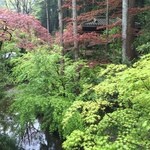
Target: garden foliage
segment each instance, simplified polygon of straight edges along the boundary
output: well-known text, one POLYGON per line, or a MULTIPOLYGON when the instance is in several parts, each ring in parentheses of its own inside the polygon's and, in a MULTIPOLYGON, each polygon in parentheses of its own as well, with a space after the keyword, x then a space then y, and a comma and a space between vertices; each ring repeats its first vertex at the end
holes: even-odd
POLYGON ((12 60, 12 64, 15 66, 12 71, 12 75, 14 80, 14 84, 18 85, 17 87, 18 93, 16 96, 15 101, 11 109, 18 113, 18 118, 21 129, 25 129, 28 123, 34 123, 35 119, 39 120, 44 131, 48 126, 51 133, 52 132, 57 131, 61 132, 61 125, 62 117, 64 112, 71 104, 79 94, 82 90, 82 85, 87 79, 83 76, 79 75, 84 72, 84 62, 80 61, 74 62, 68 58, 62 57, 60 53, 60 50, 56 45, 51 51, 46 47, 41 47, 35 51, 29 52, 21 57, 12 60), (62 64, 62 60, 65 62, 62 64))
MULTIPOLYGON (((0 42, 0 134, 0 148, 7 149, 17 149, 16 141, 4 134, 9 128, 13 127, 13 131, 16 131, 17 136, 26 137, 27 133, 29 141, 33 138, 29 131, 33 128, 33 124, 38 120, 42 131, 52 134, 57 133, 61 137, 63 142, 62 146, 64 150, 146 150, 150 149, 150 66, 150 56, 149 52, 150 48, 149 23, 149 19, 150 13, 147 11, 137 16, 141 26, 141 30, 136 31, 136 39, 134 46, 140 54, 145 55, 135 63, 129 66, 125 65, 107 64, 94 68, 94 64, 88 65, 83 61, 79 60, 75 62, 68 55, 62 56, 62 49, 58 46, 52 44, 58 42, 57 34, 53 40, 46 29, 42 27, 40 22, 33 17, 28 15, 19 14, 6 10, 0 10, 1 37, 0 42), (15 53, 16 57, 4 57, 10 52, 15 53), (7 37, 9 34, 10 38, 7 37)), ((103 58, 107 56, 109 60, 104 63, 110 62, 119 63, 121 59, 121 49, 120 30, 119 24, 114 25, 108 31, 111 40, 107 46, 109 49, 103 53, 103 48, 98 46, 102 44, 106 44, 107 33, 104 31, 101 37, 98 33, 81 33, 78 37, 79 47, 83 48, 91 45, 96 44, 100 54, 94 58, 103 58)), ((77 21, 89 21, 99 14, 105 14, 105 4, 101 5, 104 2, 88 1, 91 5, 86 8, 83 4, 84 9, 80 11, 81 15, 77 17, 77 21), (86 9, 93 10, 90 14, 86 9), (96 4, 96 8, 91 6, 96 4), (100 5, 102 10, 97 7, 100 5)), ((64 50, 73 46, 73 40, 71 20, 67 24, 63 37, 64 46, 64 50)), ((112 11, 117 8, 121 8, 121 1, 117 1, 111 0, 109 5, 113 4, 109 11, 112 11)), ((69 4, 65 7, 70 7, 70 0, 66 0, 64 5, 69 4)), ((85 1, 80 2, 86 4, 85 1)))
POLYGON ((93 150, 106 149, 114 150, 119 149, 119 150, 130 149, 150 149, 150 144, 149 140, 150 136, 150 110, 149 112, 150 104, 150 76, 149 72, 150 68, 150 55, 146 55, 137 62, 132 67, 128 68, 124 65, 110 65, 100 73, 99 78, 103 78, 100 83, 93 88, 95 92, 96 96, 95 102, 94 100, 86 102, 80 101, 75 101, 71 107, 67 111, 63 120, 63 128, 67 138, 63 145, 64 149, 68 150, 75 149, 93 150), (74 128, 74 130, 70 130, 72 126, 73 122, 79 122, 80 120, 79 126, 74 128), (76 118, 74 114, 78 114, 76 118))
POLYGON ((35 51, 29 52, 21 57, 12 60, 13 65, 15 66, 12 71, 14 82, 17 86, 18 93, 12 106, 12 109, 16 116, 16 122, 20 125, 20 129, 22 132, 37 119, 41 122, 41 127, 44 131, 48 128, 51 133, 55 132, 59 132, 60 137, 64 138, 63 148, 67 150, 73 150, 80 149, 91 150, 108 149, 112 150, 119 149, 119 150, 126 149, 150 149, 149 135, 150 127, 150 110, 149 112, 150 104, 150 76, 149 72, 150 68, 150 54, 144 56, 137 62, 130 67, 123 65, 116 65, 112 64, 105 66, 99 67, 96 69, 90 69, 82 62, 74 62, 68 58, 60 56, 60 48, 55 45, 51 51, 48 47, 40 47, 35 51), (62 65, 62 59, 64 60, 62 65), (94 74, 96 75, 94 79, 94 74))

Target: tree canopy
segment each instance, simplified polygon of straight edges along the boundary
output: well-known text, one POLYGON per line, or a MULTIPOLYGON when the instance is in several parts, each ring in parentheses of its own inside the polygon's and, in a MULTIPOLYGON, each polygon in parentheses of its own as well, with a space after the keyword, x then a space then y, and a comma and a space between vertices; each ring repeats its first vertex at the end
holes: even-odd
POLYGON ((46 147, 47 149, 51 148, 51 142, 47 137, 54 137, 62 143, 61 147, 65 150, 126 150, 146 150, 150 149, 150 74, 150 38, 149 13, 150 3, 148 0, 141 1, 137 0, 128 1, 124 0, 87 0, 83 1, 79 0, 54 0, 26 1, 8 0, 1 4, 6 6, 0 9, 0 147, 3 150, 15 150, 25 148, 20 143, 27 140, 31 145, 33 140, 39 132, 43 133, 47 142, 40 141, 41 145, 46 147), (36 121, 40 124, 38 130, 34 126, 36 121))

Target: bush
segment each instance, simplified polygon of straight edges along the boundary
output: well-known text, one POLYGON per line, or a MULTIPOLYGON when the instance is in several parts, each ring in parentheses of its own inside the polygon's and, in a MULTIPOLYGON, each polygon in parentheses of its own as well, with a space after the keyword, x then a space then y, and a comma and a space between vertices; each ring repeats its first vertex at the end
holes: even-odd
POLYGON ((71 124, 71 118, 75 118, 74 121, 78 119, 73 116, 74 112, 78 112, 78 116, 80 116, 80 122, 84 125, 83 128, 79 128, 80 125, 73 130, 71 130, 72 132, 67 134, 66 140, 63 144, 64 149, 69 150, 71 149, 76 150, 76 149, 95 150, 103 149, 104 150, 117 150, 115 149, 124 150, 129 150, 139 149, 137 150, 146 149, 144 150, 150 149, 150 144, 149 140, 150 136, 149 134, 150 128, 150 91, 150 76, 149 72, 150 68, 150 54, 143 56, 137 63, 135 63, 132 67, 128 68, 125 66, 119 65, 121 66, 110 65, 104 70, 100 74, 100 78, 104 77, 101 82, 93 88, 95 91, 96 97, 95 101, 81 102, 83 101, 76 102, 69 108, 64 117, 63 122, 64 131, 66 127, 67 131, 71 131, 68 128, 70 127, 69 124, 71 124))

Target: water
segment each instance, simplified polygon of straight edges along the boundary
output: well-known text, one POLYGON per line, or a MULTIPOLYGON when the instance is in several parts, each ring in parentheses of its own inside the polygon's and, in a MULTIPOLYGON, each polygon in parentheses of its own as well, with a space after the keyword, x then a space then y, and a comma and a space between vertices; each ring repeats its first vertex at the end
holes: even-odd
POLYGON ((29 142, 28 138, 24 138, 26 139, 21 142, 21 147, 25 150, 59 150, 63 149, 61 147, 61 142, 58 136, 57 138, 55 135, 52 135, 48 134, 47 138, 46 135, 42 132, 40 130, 40 125, 38 121, 36 120, 34 124, 34 126, 30 133, 30 137, 31 141, 29 142))
MULTIPOLYGON (((23 148, 21 149, 24 150, 62 150, 61 145, 62 142, 61 141, 58 136, 54 135, 50 135, 49 133, 45 133, 45 135, 40 129, 40 125, 38 121, 39 120, 36 120, 33 125, 32 128, 28 129, 28 134, 25 135, 22 141, 21 139, 20 141, 19 137, 16 137, 19 142, 19 147, 23 148)), ((14 133, 13 132, 9 127, 6 132, 5 130, 5 134, 7 134, 11 137, 13 137, 14 133)), ((2 132, 2 127, 1 130, 2 132)))
POLYGON ((40 128, 40 125, 38 121, 36 120, 31 130, 29 131, 28 135, 26 135, 23 140, 20 144, 21 147, 25 150, 41 150, 41 145, 43 145, 47 146, 47 142, 45 136, 45 135, 42 131, 41 133, 39 126, 40 128), (30 138, 28 138, 28 136, 29 134, 30 138))
MULTIPOLYGON (((49 133, 45 133, 40 130, 40 123, 36 120, 33 125, 30 129, 27 135, 20 141, 19 137, 15 137, 19 142, 19 146, 23 148, 23 150, 62 150, 62 144, 61 140, 60 140, 58 135, 50 135, 49 133)), ((4 121, 9 128, 8 127, 6 131, 3 126, 0 125, 0 133, 9 135, 9 137, 13 137, 15 132, 14 130, 13 132, 10 126, 15 123, 12 117, 8 117, 8 115, 4 114, 2 114, 6 117, 4 117, 4 121)), ((9 87, 8 91, 7 89, 7 93, 10 97, 11 94, 15 94, 15 92, 17 92, 15 88, 11 88, 9 87)), ((0 149, 1 150, 1 147, 0 149)))

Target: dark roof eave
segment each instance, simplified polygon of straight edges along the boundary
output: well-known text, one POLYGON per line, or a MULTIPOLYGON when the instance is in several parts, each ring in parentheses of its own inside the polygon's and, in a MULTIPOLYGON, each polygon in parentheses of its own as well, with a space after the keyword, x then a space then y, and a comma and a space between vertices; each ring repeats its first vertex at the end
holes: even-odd
POLYGON ((82 27, 99 27, 96 25, 82 25, 82 27))

